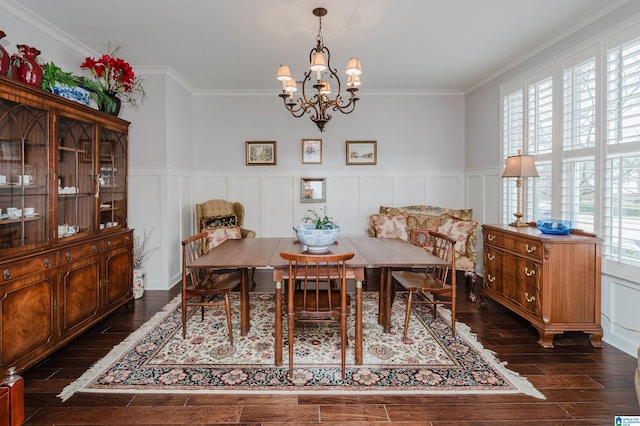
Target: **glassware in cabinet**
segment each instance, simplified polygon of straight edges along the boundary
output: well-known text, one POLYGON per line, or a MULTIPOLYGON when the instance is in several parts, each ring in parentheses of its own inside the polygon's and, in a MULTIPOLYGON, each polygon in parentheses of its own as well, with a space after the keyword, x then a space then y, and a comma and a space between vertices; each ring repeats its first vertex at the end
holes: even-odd
POLYGON ((8 249, 41 243, 48 241, 47 219, 49 199, 48 188, 48 131, 49 113, 43 109, 16 103, 6 99, 0 99, 0 249, 8 249))
POLYGON ((57 122, 57 193, 57 237, 62 238, 92 232, 94 224, 93 218, 95 187, 94 170, 95 128, 93 124, 70 118, 59 116, 57 122))
POLYGON ((126 134, 108 129, 100 128, 98 181, 99 185, 100 215, 100 229, 104 229, 119 226, 126 226, 127 209, 126 200, 126 167, 127 145, 126 134))

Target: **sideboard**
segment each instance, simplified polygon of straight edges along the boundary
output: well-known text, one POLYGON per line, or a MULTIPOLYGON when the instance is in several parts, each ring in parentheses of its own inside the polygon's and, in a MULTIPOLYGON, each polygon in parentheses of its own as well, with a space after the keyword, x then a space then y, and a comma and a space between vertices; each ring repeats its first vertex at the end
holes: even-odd
POLYGON ((567 331, 580 331, 590 335, 591 345, 601 348, 603 331, 600 322, 601 288, 601 240, 593 235, 581 232, 573 232, 567 235, 556 235, 544 234, 535 227, 516 227, 497 225, 482 225, 484 276, 481 296, 487 296, 529 321, 537 329, 539 336, 538 344, 552 349, 554 336, 567 331))

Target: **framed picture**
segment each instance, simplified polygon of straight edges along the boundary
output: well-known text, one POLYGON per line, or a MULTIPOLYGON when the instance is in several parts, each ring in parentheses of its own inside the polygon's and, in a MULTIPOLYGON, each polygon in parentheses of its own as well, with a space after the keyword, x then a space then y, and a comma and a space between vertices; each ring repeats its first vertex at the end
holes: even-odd
POLYGON ((322 139, 302 139, 302 164, 322 164, 322 139))
POLYGON ((346 141, 346 165, 377 165, 377 141, 346 141))
POLYGON ((22 145, 20 140, 12 141, 8 141, 0 141, 0 161, 6 161, 17 162, 21 161, 21 153, 22 145))
POLYGON ((113 149, 115 141, 111 141, 107 140, 108 141, 101 141, 99 146, 100 160, 111 160, 113 156, 113 149))
POLYGON ((81 155, 80 157, 81 161, 86 162, 91 162, 93 157, 93 142, 90 140, 81 140, 81 155))
POLYGON ((301 203, 322 203, 326 202, 326 178, 301 178, 301 203))
POLYGON ((246 141, 245 145, 246 149, 246 165, 277 165, 276 154, 276 141, 246 141))

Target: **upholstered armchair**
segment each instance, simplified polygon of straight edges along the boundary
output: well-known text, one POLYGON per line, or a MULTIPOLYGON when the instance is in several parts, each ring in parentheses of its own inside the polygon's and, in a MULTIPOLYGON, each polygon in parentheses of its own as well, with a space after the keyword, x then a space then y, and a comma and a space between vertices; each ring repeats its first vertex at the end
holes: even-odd
POLYGON ((239 227, 242 238, 256 238, 256 231, 243 228, 244 214, 244 206, 239 202, 232 202, 220 199, 212 199, 195 205, 196 225, 196 232, 200 232, 204 230, 208 227, 223 226, 233 226, 235 225, 239 227))

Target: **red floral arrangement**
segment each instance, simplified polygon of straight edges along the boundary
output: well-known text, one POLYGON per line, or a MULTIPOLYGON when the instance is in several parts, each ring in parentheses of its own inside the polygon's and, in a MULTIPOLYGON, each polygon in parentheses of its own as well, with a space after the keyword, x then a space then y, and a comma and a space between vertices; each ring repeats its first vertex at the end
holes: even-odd
POLYGON ((109 46, 108 53, 103 55, 99 58, 87 57, 80 67, 85 69, 89 69, 103 91, 115 95, 123 101, 135 106, 142 101, 145 96, 142 80, 136 77, 131 65, 123 59, 115 56, 120 46, 113 49, 109 46))

